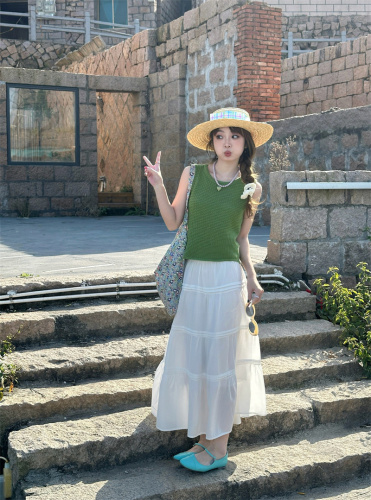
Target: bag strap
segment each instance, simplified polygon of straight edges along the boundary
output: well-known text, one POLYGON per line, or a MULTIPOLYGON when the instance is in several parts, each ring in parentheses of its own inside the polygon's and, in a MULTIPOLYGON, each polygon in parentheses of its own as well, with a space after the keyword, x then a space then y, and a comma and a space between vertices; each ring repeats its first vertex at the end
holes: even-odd
POLYGON ((186 202, 186 212, 188 212, 188 202, 195 174, 195 170, 196 166, 195 164, 192 164, 190 168, 190 172, 188 180, 188 184, 186 202))

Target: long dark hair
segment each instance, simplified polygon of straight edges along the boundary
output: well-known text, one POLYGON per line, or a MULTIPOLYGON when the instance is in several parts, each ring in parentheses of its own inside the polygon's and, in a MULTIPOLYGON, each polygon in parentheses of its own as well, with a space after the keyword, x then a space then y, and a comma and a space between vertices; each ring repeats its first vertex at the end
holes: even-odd
MULTIPOLYGON (((243 184, 256 183, 256 174, 254 173, 252 161, 256 152, 256 146, 249 131, 238 127, 230 127, 231 132, 239 134, 243 136, 245 140, 245 147, 239 159, 239 166, 241 174, 241 180, 243 184)), ((253 201, 251 196, 248 196, 246 203, 245 213, 247 217, 252 217, 254 214, 254 205, 258 204, 257 202, 253 201)), ((210 139, 207 147, 207 151, 214 152, 214 156, 211 160, 215 162, 218 158, 215 153, 213 142, 214 137, 220 129, 215 129, 210 132, 210 139)))

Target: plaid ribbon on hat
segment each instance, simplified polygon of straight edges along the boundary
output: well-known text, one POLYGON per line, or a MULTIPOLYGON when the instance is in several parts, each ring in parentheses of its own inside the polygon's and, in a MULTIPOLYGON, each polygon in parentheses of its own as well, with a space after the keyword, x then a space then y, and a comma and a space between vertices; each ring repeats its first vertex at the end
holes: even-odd
POLYGON ((219 119, 235 119, 239 120, 250 121, 250 118, 248 113, 243 110, 238 111, 234 109, 226 109, 222 110, 218 110, 210 115, 210 121, 216 120, 219 119))

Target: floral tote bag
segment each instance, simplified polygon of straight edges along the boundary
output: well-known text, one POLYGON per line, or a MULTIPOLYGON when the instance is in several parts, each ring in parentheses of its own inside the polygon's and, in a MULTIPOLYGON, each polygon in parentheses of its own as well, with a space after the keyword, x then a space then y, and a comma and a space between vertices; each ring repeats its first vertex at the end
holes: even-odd
POLYGON ((195 164, 190 167, 190 174, 188 184, 186 203, 186 207, 183 221, 179 227, 174 239, 169 248, 160 262, 155 271, 155 279, 156 285, 160 298, 164 304, 166 310, 170 316, 175 316, 177 309, 180 295, 182 287, 184 271, 184 254, 187 242, 188 206, 188 201, 195 173, 195 164))

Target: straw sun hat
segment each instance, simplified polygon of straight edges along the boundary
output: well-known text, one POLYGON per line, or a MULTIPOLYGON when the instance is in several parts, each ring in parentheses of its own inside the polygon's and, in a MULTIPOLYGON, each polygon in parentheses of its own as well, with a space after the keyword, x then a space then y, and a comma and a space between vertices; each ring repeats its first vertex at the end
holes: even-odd
POLYGON ((250 117, 248 112, 242 109, 236 108, 220 108, 210 115, 210 120, 200 124, 191 129, 187 136, 188 141, 194 146, 200 149, 206 150, 210 139, 210 132, 215 129, 226 127, 239 127, 250 132, 256 147, 259 147, 270 139, 273 133, 273 128, 270 124, 263 122, 258 122, 250 121, 250 117))

